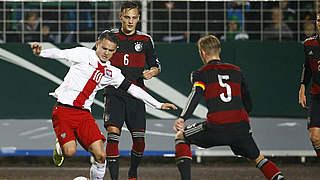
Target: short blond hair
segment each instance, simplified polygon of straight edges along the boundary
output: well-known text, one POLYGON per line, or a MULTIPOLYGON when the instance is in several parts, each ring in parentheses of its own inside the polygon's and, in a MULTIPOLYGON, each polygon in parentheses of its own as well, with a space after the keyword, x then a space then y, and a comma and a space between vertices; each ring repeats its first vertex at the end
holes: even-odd
POLYGON ((212 35, 208 35, 199 39, 197 43, 198 45, 198 49, 201 50, 205 51, 209 56, 215 55, 220 53, 220 42, 218 38, 212 35))

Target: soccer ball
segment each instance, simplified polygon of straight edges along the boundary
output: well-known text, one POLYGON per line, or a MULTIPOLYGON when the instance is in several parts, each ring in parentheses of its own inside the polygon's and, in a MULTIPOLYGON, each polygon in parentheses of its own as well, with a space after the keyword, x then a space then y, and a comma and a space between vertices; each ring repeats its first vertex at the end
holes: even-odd
POLYGON ((88 178, 81 176, 79 176, 73 179, 74 180, 90 180, 88 178))

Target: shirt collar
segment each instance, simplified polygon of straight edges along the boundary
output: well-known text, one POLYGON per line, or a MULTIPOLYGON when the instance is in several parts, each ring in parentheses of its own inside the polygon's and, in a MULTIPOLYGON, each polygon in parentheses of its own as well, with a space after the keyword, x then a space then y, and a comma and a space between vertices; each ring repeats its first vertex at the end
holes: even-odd
POLYGON ((135 29, 135 32, 131 35, 127 35, 122 31, 122 27, 120 27, 119 32, 121 36, 127 37, 127 38, 136 36, 137 31, 135 29))
POLYGON ((207 63, 210 64, 217 64, 221 63, 221 60, 215 59, 212 60, 207 63))

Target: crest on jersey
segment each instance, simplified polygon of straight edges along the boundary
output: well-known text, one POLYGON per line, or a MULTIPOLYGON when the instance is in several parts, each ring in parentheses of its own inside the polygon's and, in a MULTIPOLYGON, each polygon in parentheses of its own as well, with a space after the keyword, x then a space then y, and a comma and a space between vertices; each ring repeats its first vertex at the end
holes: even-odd
POLYGON ((143 43, 141 42, 137 42, 133 44, 135 44, 135 49, 137 52, 141 52, 143 49, 143 43))
POLYGON ((108 77, 112 77, 112 71, 108 69, 105 69, 105 75, 110 76, 108 77))
POLYGON ((66 137, 66 133, 65 132, 60 135, 63 139, 64 138, 66 137))

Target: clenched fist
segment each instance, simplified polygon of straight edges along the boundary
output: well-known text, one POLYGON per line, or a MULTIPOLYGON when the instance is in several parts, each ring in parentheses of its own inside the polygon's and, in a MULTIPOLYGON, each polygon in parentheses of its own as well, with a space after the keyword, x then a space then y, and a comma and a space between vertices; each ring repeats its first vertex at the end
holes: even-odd
POLYGON ((32 43, 31 46, 31 47, 33 54, 38 55, 41 53, 42 47, 39 43, 35 42, 36 43, 32 43))

